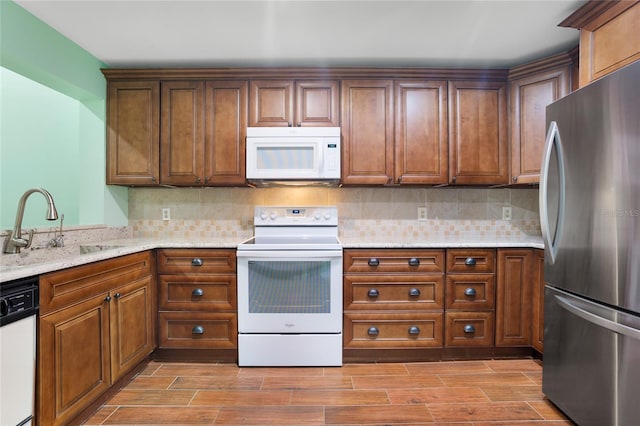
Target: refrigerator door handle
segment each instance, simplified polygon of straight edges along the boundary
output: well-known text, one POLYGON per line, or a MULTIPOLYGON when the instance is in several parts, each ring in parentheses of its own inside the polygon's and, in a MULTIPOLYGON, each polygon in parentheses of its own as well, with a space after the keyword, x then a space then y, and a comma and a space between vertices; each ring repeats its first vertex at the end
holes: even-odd
POLYGON ((587 306, 581 303, 579 304, 583 306, 579 306, 574 302, 565 297, 557 295, 553 296, 559 304, 561 306, 568 311, 585 320, 614 332, 624 335, 637 340, 640 340, 640 330, 636 329, 614 321, 604 318, 597 314, 589 311, 587 306))
POLYGON ((558 239, 560 232, 564 214, 565 194, 565 173, 561 139, 557 123, 552 121, 549 127, 546 139, 541 167, 539 199, 540 221, 543 241, 546 251, 549 255, 547 259, 550 264, 554 264, 555 262, 558 250, 558 239), (556 226, 554 230, 550 229, 548 196, 549 190, 549 172, 551 165, 552 154, 555 148, 558 170, 558 180, 557 184, 558 198, 558 206, 556 226))

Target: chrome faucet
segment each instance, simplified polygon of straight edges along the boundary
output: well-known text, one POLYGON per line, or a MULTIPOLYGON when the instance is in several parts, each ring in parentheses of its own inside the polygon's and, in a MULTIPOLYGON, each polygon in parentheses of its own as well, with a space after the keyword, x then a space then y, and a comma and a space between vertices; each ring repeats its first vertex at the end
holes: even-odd
POLYGON ((46 199, 48 206, 45 218, 47 220, 58 220, 58 214, 51 194, 46 190, 42 188, 34 188, 26 191, 19 200, 15 223, 13 230, 6 239, 3 250, 4 253, 20 253, 20 248, 27 248, 31 246, 34 230, 30 230, 28 239, 23 238, 21 229, 25 205, 28 197, 35 192, 41 193, 46 199))

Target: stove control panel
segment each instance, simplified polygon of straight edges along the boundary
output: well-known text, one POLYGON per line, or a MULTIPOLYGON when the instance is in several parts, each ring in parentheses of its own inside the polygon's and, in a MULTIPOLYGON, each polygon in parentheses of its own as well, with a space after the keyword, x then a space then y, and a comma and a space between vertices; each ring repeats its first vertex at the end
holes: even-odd
POLYGON ((337 226, 338 222, 337 207, 333 206, 306 206, 296 207, 274 206, 255 206, 254 226, 337 226))

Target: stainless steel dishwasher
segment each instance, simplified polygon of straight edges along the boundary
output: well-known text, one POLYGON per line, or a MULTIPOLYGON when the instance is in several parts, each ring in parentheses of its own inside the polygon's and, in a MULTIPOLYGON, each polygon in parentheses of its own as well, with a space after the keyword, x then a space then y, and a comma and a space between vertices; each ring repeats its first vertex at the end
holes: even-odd
POLYGON ((36 352, 36 320, 39 306, 38 291, 38 277, 33 277, 0 283, 0 375, 2 379, 0 383, 0 425, 31 425, 34 411, 36 352))

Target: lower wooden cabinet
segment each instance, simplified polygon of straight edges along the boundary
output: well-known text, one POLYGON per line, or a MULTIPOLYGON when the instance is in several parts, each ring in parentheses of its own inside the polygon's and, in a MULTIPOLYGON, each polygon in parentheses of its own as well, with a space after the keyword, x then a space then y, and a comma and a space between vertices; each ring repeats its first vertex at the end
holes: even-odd
POLYGON ((154 350, 155 332, 155 261, 152 251, 112 259, 43 275, 40 280, 40 293, 41 315, 39 319, 36 416, 40 425, 66 425, 86 408, 115 382, 146 358, 154 350))
POLYGON ((531 343, 533 348, 540 353, 543 353, 544 321, 544 289, 545 285, 544 274, 544 250, 533 250, 532 290, 532 319, 531 324, 532 328, 531 337, 531 343))
POLYGON ((221 350, 227 353, 225 359, 237 360, 237 314, 236 263, 235 250, 221 249, 164 249, 158 251, 158 266, 159 306, 158 319, 159 349, 202 349, 221 350))
POLYGON ((543 251, 525 248, 473 249, 453 248, 444 250, 370 249, 346 249, 344 255, 344 342, 345 358, 366 361, 400 360, 404 356, 414 360, 534 355, 533 349, 542 353, 543 317, 543 251))

